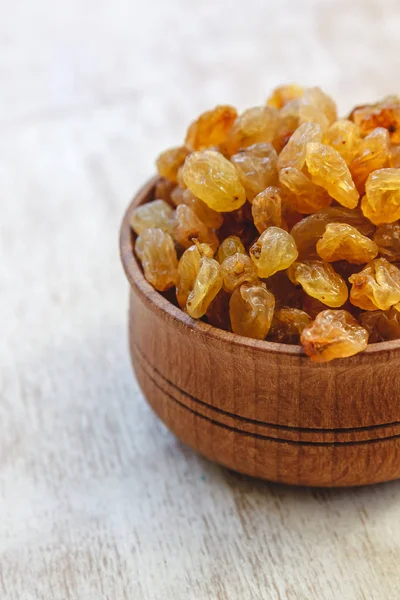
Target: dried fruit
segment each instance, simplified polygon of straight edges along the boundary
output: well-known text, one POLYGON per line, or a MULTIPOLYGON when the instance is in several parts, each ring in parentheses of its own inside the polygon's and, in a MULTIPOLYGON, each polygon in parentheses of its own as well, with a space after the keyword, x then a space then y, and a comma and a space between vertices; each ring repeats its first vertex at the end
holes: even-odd
POLYGON ((348 312, 344 310, 326 310, 319 313, 313 322, 302 331, 301 338, 301 342, 307 355, 310 356, 313 362, 326 362, 335 359, 348 357, 362 351, 367 347, 368 341, 368 331, 358 323, 356 319, 348 312))
POLYGON ((268 105, 278 109, 280 109, 284 106, 289 102, 295 99, 301 98, 304 93, 304 89, 302 86, 295 84, 290 84, 277 87, 267 101, 268 105))
POLYGON ((337 119, 337 112, 336 105, 333 100, 318 87, 312 87, 305 90, 303 95, 300 100, 300 106, 299 111, 300 123, 309 122, 316 123, 320 125, 322 129, 325 129, 337 119))
POLYGON ((359 194, 354 184, 349 170, 345 161, 339 153, 332 147, 319 143, 314 142, 307 145, 306 163, 312 180, 315 184, 325 188, 329 195, 342 205, 351 209, 357 206, 359 198, 359 194))
POLYGON ((217 236, 214 231, 208 228, 200 219, 190 206, 184 205, 179 205, 175 211, 174 224, 174 239, 184 248, 188 248, 193 244, 193 240, 195 239, 202 243, 207 243, 216 251, 219 241, 217 236))
POLYGON ((237 287, 243 283, 247 282, 254 283, 258 283, 258 277, 257 270, 253 262, 247 254, 237 252, 234 256, 229 256, 225 258, 221 265, 223 276, 223 286, 225 291, 232 292, 237 287))
POLYGON ((400 218, 400 169, 387 168, 375 171, 369 175, 366 184, 366 193, 361 202, 361 207, 364 215, 376 225, 380 225, 384 223, 392 223, 400 218))
POLYGON ((157 167, 159 174, 172 182, 177 182, 178 175, 178 171, 185 161, 190 152, 189 149, 184 146, 179 146, 167 150, 161 153, 156 162, 157 167))
POLYGON ((194 284, 200 265, 200 261, 203 256, 210 258, 213 258, 213 249, 207 244, 196 243, 189 247, 182 255, 179 261, 178 268, 178 273, 179 275, 176 290, 176 295, 179 306, 183 309, 185 309, 188 297, 194 286, 194 284))
POLYGON ((286 231, 277 227, 270 227, 264 231, 255 243, 250 249, 250 256, 256 266, 259 277, 263 278, 267 278, 277 272, 288 268, 297 258, 298 254, 294 238, 286 231))
POLYGON ((260 285, 243 284, 234 291, 231 297, 229 309, 232 331, 237 334, 257 339, 265 339, 268 333, 273 318, 275 302, 273 294, 267 290, 264 286, 260 285))
POLYGON ((322 132, 321 128, 318 124, 305 122, 298 127, 280 153, 278 161, 278 167, 279 169, 291 167, 301 170, 305 164, 307 144, 311 142, 321 142, 322 136, 322 132))
POLYGON ((205 256, 200 259, 200 263, 199 267, 192 290, 189 295, 186 305, 186 310, 190 316, 197 319, 203 316, 207 311, 211 303, 222 287, 223 279, 221 268, 219 263, 212 258, 205 256))
POLYGON ((359 318, 360 323, 369 333, 369 343, 373 343, 391 340, 400 339, 400 313, 393 307, 385 311, 372 311, 362 313, 359 318))
POLYGON ((172 202, 177 206, 183 203, 193 209, 201 221, 208 227, 214 229, 219 229, 223 223, 223 216, 218 212, 210 208, 203 202, 197 198, 187 189, 183 190, 178 187, 173 191, 171 197, 172 202))
POLYGON ((316 245, 316 249, 319 256, 326 262, 331 262, 344 260, 356 264, 361 264, 366 263, 374 259, 378 253, 378 247, 372 240, 367 237, 362 235, 357 229, 345 223, 329 223, 326 227, 325 231, 323 235, 316 245))
POLYGON ((231 106, 221 105, 213 109, 205 112, 200 115, 197 120, 192 123, 188 129, 185 141, 186 146, 194 150, 200 150, 212 146, 217 146, 224 143, 231 128, 237 117, 237 110, 231 106))
POLYGON ((132 212, 130 224, 135 233, 139 235, 147 228, 159 228, 169 233, 172 233, 173 225, 173 208, 163 200, 155 200, 139 206, 132 212))
POLYGON ((145 277, 153 286, 157 290, 162 291, 166 290, 176 285, 178 276, 178 261, 173 240, 170 234, 158 228, 147 228, 138 237, 135 244, 135 251, 142 264, 145 277))
POLYGON ((277 110, 269 106, 260 106, 247 109, 236 120, 229 133, 226 145, 227 152, 231 155, 237 153, 239 149, 247 147, 254 144, 273 141, 279 125, 279 114, 277 110))
POLYGON ((246 202, 246 195, 238 173, 234 166, 221 154, 214 151, 207 150, 205 151, 192 153, 187 159, 183 169, 183 177, 186 185, 194 195, 207 204, 211 208, 219 212, 228 212, 239 208, 246 202))
POLYGON ((282 202, 279 188, 273 187, 268 187, 254 198, 252 205, 252 214, 255 225, 259 233, 263 233, 268 227, 273 226, 282 227, 282 202))
POLYGON ((348 297, 348 290, 345 281, 338 275, 330 264, 320 261, 305 261, 303 262, 295 262, 288 271, 288 275, 293 283, 301 285, 304 291, 309 295, 326 305, 333 308, 337 308, 343 305, 346 301, 348 297))
POLYGON ((378 103, 356 107, 352 112, 350 117, 360 128, 364 136, 368 134, 376 128, 381 127, 387 129, 393 143, 400 143, 400 99, 395 96, 388 96, 378 103))
POLYGON ((390 149, 388 131, 382 128, 377 128, 370 134, 361 140, 358 151, 356 155, 350 164, 349 168, 355 185, 360 194, 363 194, 365 190, 365 183, 369 174, 374 170, 384 168, 388 164, 390 149))
POLYGON ((301 213, 308 214, 315 212, 329 205, 332 201, 325 189, 314 183, 301 171, 292 167, 280 169, 279 176, 280 183, 292 192, 291 203, 294 209, 301 213))
POLYGON ((226 238, 222 241, 218 249, 217 255, 216 257, 219 263, 221 263, 228 257, 232 256, 237 253, 245 253, 245 249, 239 237, 234 235, 226 238))
POLYGON ((378 258, 373 261, 361 271, 349 277, 349 281, 352 285, 350 293, 350 300, 352 304, 364 310, 386 310, 400 301, 400 270, 394 265, 383 258, 378 258))
POLYGON ((295 240, 299 253, 302 258, 314 258, 317 256, 316 249, 316 244, 318 240, 323 234, 327 224, 333 222, 346 223, 356 228, 362 234, 367 237, 372 235, 375 229, 368 219, 364 217, 359 209, 350 209, 338 206, 330 206, 304 218, 292 228, 291 233, 295 240))
POLYGON ((306 351, 316 362, 347 356, 364 349, 369 332, 371 342, 400 338, 400 98, 391 96, 378 103, 355 108, 348 119, 337 119, 336 103, 319 88, 304 88, 292 84, 275 89, 265 106, 252 107, 239 115, 232 106, 219 106, 200 115, 189 127, 184 145, 169 149, 158 157, 157 167, 161 176, 155 185, 152 200, 131 212, 131 222, 137 255, 142 263, 145 276, 160 292, 177 287, 163 296, 174 302, 174 293, 180 307, 194 318, 202 318, 209 324, 247 336, 284 343, 298 343, 300 335, 306 351), (182 255, 178 265, 177 252, 182 255))
POLYGON ((276 342, 294 344, 299 342, 300 335, 306 326, 308 326, 311 322, 310 316, 305 312, 296 308, 287 307, 283 307, 276 311, 272 322, 268 337, 272 340, 276 342))
POLYGON ((246 191, 247 199, 251 202, 255 196, 269 186, 276 184, 278 180, 277 161, 277 154, 273 146, 268 143, 258 143, 249 147, 232 156, 231 160, 238 172, 242 183, 246 191))
MULTIPOLYGON (((350 164, 356 155, 359 149, 361 141, 361 132, 359 127, 353 121, 343 119, 345 120, 339 120, 333 123, 329 127, 323 134, 322 139, 323 143, 330 146, 340 153, 343 158, 348 165, 350 164)), ((309 140, 312 141, 322 141, 320 140, 309 140)))
POLYGON ((378 245, 380 254, 385 258, 391 262, 400 261, 400 222, 394 222, 396 223, 384 224, 378 227, 373 237, 374 242, 378 245))

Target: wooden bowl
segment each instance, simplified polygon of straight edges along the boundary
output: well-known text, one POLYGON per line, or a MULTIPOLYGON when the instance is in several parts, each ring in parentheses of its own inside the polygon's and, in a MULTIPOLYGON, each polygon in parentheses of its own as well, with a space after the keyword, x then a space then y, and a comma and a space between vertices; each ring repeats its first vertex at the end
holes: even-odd
POLYGON ((131 212, 136 206, 152 199, 155 182, 154 178, 140 190, 129 207, 122 224, 120 243, 122 261, 130 286, 129 338, 132 360, 136 375, 147 400, 156 413, 181 440, 206 457, 236 471, 277 482, 317 486, 346 486, 370 484, 400 478, 400 343, 396 341, 369 345, 366 351, 358 355, 324 364, 313 364, 299 346, 273 343, 245 338, 192 319, 154 289, 146 280, 132 250, 133 239, 129 224, 131 212))

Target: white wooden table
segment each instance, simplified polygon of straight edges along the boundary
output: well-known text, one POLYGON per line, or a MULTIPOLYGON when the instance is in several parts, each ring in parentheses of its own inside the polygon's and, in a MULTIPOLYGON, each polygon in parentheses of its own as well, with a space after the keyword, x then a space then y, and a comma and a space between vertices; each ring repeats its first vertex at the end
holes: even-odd
POLYGON ((71 0, 67 2, 16 0, 3 4, 0 25, 0 203, 0 600, 355 600, 400 599, 400 482, 367 489, 334 491, 295 489, 251 480, 212 465, 185 448, 158 422, 146 405, 131 372, 126 341, 127 288, 118 259, 117 236, 120 219, 131 194, 152 173, 154 157, 159 150, 180 141, 190 117, 219 102, 232 102, 242 107, 263 102, 269 89, 282 81, 295 80, 309 84, 319 83, 338 98, 343 113, 353 104, 399 90, 400 12, 397 0, 323 0, 247 0, 244 4, 230 0, 152 0, 71 0))

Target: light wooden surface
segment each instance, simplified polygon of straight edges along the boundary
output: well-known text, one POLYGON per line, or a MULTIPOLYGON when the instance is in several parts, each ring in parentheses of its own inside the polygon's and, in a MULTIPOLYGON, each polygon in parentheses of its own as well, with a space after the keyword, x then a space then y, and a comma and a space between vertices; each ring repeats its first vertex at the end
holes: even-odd
POLYGON ((118 258, 117 232, 122 214, 133 192, 152 171, 153 157, 160 148, 178 141, 193 114, 220 101, 236 103, 240 107, 264 101, 268 89, 285 79, 319 83, 340 99, 342 112, 352 105, 399 88, 400 14, 397 0, 293 0, 201 1, 70 0, 66 2, 16 0, 3 4, 0 22, 0 194, 0 336, 0 600, 350 600, 400 598, 400 483, 337 492, 288 488, 243 478, 206 462, 181 445, 151 414, 132 376, 127 345, 127 286, 118 258))

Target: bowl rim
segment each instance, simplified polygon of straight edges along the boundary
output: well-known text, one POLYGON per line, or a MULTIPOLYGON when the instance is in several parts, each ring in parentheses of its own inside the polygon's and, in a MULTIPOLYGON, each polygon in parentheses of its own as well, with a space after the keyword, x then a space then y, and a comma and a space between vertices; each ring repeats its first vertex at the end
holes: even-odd
MULTIPOLYGON (((132 199, 126 210, 121 224, 119 241, 120 247, 120 255, 124 270, 131 287, 135 287, 142 297, 148 301, 153 311, 167 316, 170 320, 174 321, 181 327, 193 331, 221 342, 227 342, 238 346, 269 353, 294 356, 308 358, 301 345, 286 344, 249 338, 217 328, 200 320, 194 319, 177 307, 154 288, 145 278, 142 270, 132 248, 132 234, 130 224, 131 214, 134 209, 145 201, 154 189, 156 183, 160 180, 160 176, 152 176, 138 191, 132 199)), ((348 362, 353 358, 368 355, 380 354, 386 351, 400 350, 400 340, 394 340, 369 344, 363 352, 340 360, 348 362)), ((332 363, 318 363, 314 366, 325 367, 332 363)))

